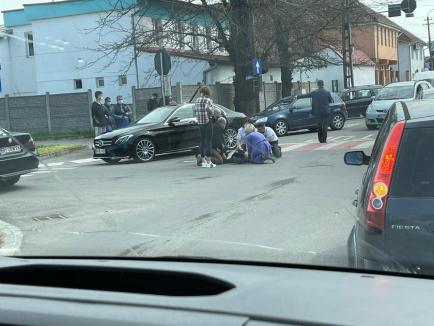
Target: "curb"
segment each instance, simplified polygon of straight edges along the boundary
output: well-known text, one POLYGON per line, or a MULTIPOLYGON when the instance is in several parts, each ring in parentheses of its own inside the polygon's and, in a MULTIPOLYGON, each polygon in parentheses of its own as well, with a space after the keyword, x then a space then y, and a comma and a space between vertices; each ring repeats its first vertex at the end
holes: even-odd
POLYGON ((23 234, 19 228, 13 225, 0 220, 0 255, 5 256, 10 256, 16 254, 20 248, 23 238, 23 234))
POLYGON ((51 152, 47 154, 42 155, 38 155, 38 158, 41 159, 46 159, 53 158, 61 156, 74 152, 86 149, 91 149, 91 146, 89 145, 77 145, 77 146, 72 148, 58 151, 51 152))

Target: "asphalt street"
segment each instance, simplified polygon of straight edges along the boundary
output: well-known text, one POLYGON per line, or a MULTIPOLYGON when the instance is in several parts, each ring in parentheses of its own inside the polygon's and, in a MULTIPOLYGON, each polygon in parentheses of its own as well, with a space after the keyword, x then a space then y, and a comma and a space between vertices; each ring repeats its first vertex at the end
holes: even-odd
POLYGON ((162 157, 150 163, 140 164, 128 161, 113 166, 92 158, 89 150, 42 162, 38 172, 24 176, 16 186, 0 192, 0 220, 15 227, 22 236, 16 243, 16 255, 84 256, 188 256, 243 260, 251 260, 346 266, 346 242, 354 221, 353 193, 360 184, 365 167, 351 167, 343 165, 344 152, 354 149, 362 149, 369 153, 377 132, 367 130, 362 120, 349 120, 342 131, 330 131, 328 144, 318 144, 315 133, 304 131, 292 133, 279 139, 284 150, 283 157, 274 164, 256 165, 225 165, 210 169, 197 167, 193 155, 189 154, 162 157))

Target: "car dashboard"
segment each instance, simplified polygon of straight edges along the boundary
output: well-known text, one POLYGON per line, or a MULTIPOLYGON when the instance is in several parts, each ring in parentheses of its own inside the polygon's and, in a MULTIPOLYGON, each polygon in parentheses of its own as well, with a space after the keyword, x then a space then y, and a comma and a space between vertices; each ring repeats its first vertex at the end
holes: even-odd
POLYGON ((45 259, 5 258, 0 260, 0 314, 2 324, 37 325, 122 325, 235 325, 239 326, 292 325, 431 325, 434 318, 433 304, 434 283, 430 280, 394 275, 381 275, 351 271, 319 270, 313 267, 293 266, 269 266, 248 264, 186 261, 182 262, 163 260, 85 259, 45 259))

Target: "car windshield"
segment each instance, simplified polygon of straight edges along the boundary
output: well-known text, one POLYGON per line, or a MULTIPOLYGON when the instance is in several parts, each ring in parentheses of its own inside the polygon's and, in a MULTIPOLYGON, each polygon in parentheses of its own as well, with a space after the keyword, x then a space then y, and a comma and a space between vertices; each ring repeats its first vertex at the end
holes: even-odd
POLYGON ((174 107, 160 107, 151 112, 150 112, 141 119, 136 122, 139 124, 153 124, 160 123, 167 119, 169 115, 173 112, 174 107))
POLYGON ((391 86, 385 87, 379 91, 375 99, 376 101, 381 100, 389 100, 408 99, 413 98, 414 94, 414 86, 412 85, 406 85, 404 86, 391 86))
MULTIPOLYGON (((375 169, 396 162, 393 151, 381 162, 377 162, 392 126, 386 113, 393 102, 414 97, 413 75, 427 70, 421 40, 426 40, 420 11, 411 20, 414 24, 400 24, 399 17, 391 23, 384 15, 389 1, 283 0, 115 0, 0 0, 0 129, 0 162, 0 256, 95 257, 202 259, 256 263, 313 265, 317 267, 371 269, 402 272, 396 265, 408 267, 395 253, 404 247, 414 248, 406 227, 419 223, 392 223, 388 216, 402 210, 410 217, 427 206, 426 219, 433 217, 434 207, 423 201, 395 206, 386 181, 395 182, 395 175, 384 175, 375 169), (388 244, 391 226, 397 224, 403 240, 388 244), (342 20, 349 21, 351 36, 342 38, 342 20), (346 166, 344 156, 349 151, 352 161, 362 166, 346 166), (349 48, 355 44, 352 60, 340 50, 349 48), (416 40, 414 45, 400 42, 410 36, 416 40), (375 101, 392 100, 374 103, 371 96, 380 89, 375 101), (402 45, 410 55, 401 55, 402 45)), ((408 163, 419 180, 403 182, 431 190, 432 177, 424 178, 434 159, 425 164, 408 163)), ((429 257, 434 257, 433 224, 417 232, 429 257)), ((431 138, 421 143, 416 157, 422 161, 431 138)), ((423 88, 425 99, 432 96, 426 82, 415 82, 423 88)), ((427 272, 416 261, 408 268, 427 272)), ((426 99, 403 102, 428 103, 426 99)), ((419 257, 411 251, 408 257, 419 257)))
POLYGON ((270 112, 276 111, 280 111, 288 107, 291 102, 292 104, 293 100, 288 100, 286 101, 280 101, 267 107, 265 110, 265 111, 270 112))

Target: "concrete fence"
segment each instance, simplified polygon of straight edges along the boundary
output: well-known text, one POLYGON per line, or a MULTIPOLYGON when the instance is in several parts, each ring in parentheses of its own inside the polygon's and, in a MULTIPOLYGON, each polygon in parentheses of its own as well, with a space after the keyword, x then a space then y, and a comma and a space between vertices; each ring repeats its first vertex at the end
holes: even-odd
POLYGON ((61 132, 65 131, 89 129, 92 125, 91 118, 91 112, 92 94, 89 90, 88 92, 78 93, 59 94, 53 95, 46 93, 45 95, 10 97, 7 94, 4 98, 0 98, 0 126, 8 130, 13 131, 42 132, 61 132))

